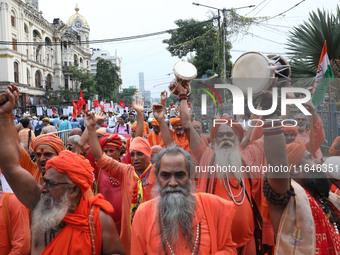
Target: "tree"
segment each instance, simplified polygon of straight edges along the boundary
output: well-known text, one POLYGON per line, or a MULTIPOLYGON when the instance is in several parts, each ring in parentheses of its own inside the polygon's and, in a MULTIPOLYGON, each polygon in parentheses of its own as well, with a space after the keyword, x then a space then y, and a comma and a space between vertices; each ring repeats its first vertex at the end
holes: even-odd
MULTIPOLYGON (((210 72, 216 73, 223 77, 224 73, 223 66, 223 44, 221 23, 213 20, 217 19, 215 18, 205 22, 201 22, 193 19, 183 20, 176 20, 175 23, 178 27, 178 30, 170 30, 171 38, 162 41, 168 45, 167 50, 174 56, 181 58, 185 57, 190 53, 194 54, 188 58, 191 63, 196 66, 198 73, 198 78, 205 74, 210 70, 210 72)), ((226 19, 225 23, 228 29, 228 36, 237 33, 246 33, 247 29, 257 20, 263 19, 261 18, 247 18, 239 15, 233 10, 229 10, 226 15, 226 19)), ((226 41, 226 52, 227 74, 230 74, 232 64, 230 60, 231 58, 230 52, 231 46, 230 42, 226 41)))
POLYGON ((96 58, 98 59, 97 68, 97 72, 95 77, 96 83, 95 87, 98 93, 100 99, 116 100, 114 93, 119 87, 119 86, 122 82, 121 78, 119 76, 119 68, 114 64, 111 61, 100 58, 96 58))
POLYGON ((127 106, 131 105, 134 101, 135 101, 133 97, 137 91, 137 89, 135 88, 129 87, 131 88, 124 88, 122 92, 118 93, 117 98, 118 96, 118 104, 121 99, 125 104, 127 106))
MULTIPOLYGON (((93 76, 89 70, 85 68, 71 67, 70 70, 72 79, 79 82, 80 84, 80 89, 83 89, 83 95, 85 100, 92 99, 92 98, 97 92, 95 88, 95 84, 96 82, 93 76)), ((81 91, 77 92, 78 93, 81 91)))
POLYGON ((294 78, 305 78, 298 85, 305 87, 312 86, 316 73, 321 53, 325 39, 327 42, 327 51, 335 78, 340 78, 340 72, 340 10, 338 5, 335 15, 324 10, 317 9, 317 12, 311 12, 307 21, 303 22, 303 24, 294 27, 290 34, 287 45, 288 53, 291 59, 292 74, 294 78))

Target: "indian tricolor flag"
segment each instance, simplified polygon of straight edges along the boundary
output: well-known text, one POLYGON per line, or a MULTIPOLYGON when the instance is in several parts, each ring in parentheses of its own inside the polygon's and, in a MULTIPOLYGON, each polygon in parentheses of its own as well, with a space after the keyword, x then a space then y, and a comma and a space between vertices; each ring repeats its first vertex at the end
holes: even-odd
POLYGON ((323 102, 323 101, 330 83, 333 81, 334 77, 331 67, 327 52, 327 47, 326 42, 325 40, 319 63, 317 73, 314 83, 312 91, 312 102, 316 108, 317 107, 323 102))

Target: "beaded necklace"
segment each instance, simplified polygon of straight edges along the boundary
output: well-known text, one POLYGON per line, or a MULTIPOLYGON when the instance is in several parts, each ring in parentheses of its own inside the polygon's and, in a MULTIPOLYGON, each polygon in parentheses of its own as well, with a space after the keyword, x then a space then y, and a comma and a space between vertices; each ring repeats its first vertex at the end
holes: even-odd
MULTIPOLYGON (((196 236, 194 245, 193 250, 191 254, 192 255, 196 254, 197 255, 199 251, 201 236, 201 223, 198 223, 196 226, 196 236), (196 248, 197 246, 197 250, 196 252, 196 248)), ((171 255, 175 255, 174 251, 173 250, 168 241, 167 236, 166 238, 166 243, 169 250, 171 254, 171 255)), ((164 229, 164 224, 162 219, 161 225, 162 223, 162 229, 164 229)), ((167 255, 167 253, 164 246, 165 254, 167 255)), ((161 229, 161 236, 163 231, 161 229)))
POLYGON ((338 234, 339 236, 340 222, 338 215, 335 211, 333 207, 328 200, 324 197, 318 199, 322 209, 326 215, 332 225, 334 226, 336 234, 338 234))
POLYGON ((236 187, 232 186, 229 180, 228 173, 226 177, 227 178, 223 178, 223 182, 226 190, 227 190, 229 197, 233 200, 236 205, 242 205, 244 201, 245 197, 245 191, 244 178, 242 175, 240 182, 238 180, 238 184, 237 186, 238 188, 240 183, 241 185, 241 191, 236 195, 234 195, 231 189, 231 186, 235 188, 236 187))

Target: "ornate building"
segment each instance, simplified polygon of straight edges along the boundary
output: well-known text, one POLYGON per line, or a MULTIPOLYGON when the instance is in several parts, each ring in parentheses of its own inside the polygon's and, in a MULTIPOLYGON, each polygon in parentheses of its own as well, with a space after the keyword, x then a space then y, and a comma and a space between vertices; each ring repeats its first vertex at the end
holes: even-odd
POLYGON ((0 85, 2 90, 11 83, 17 85, 20 91, 19 108, 25 108, 36 105, 44 99, 47 95, 48 90, 57 90, 68 89, 76 91, 78 84, 69 79, 69 66, 78 66, 90 69, 90 65, 91 51, 88 43, 90 28, 85 18, 79 14, 79 9, 77 5, 75 9, 76 13, 71 16, 66 24, 56 17, 51 24, 45 20, 38 8, 38 0, 25 1, 17 0, 0 0, 0 85))

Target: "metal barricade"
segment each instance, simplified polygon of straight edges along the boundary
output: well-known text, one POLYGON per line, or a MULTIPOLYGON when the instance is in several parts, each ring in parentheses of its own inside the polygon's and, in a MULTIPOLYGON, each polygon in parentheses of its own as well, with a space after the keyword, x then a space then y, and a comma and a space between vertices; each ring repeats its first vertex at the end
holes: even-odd
POLYGON ((49 134, 53 134, 59 137, 63 142, 66 148, 67 144, 67 143, 69 136, 69 131, 72 129, 67 129, 69 130, 65 130, 54 132, 49 133, 49 134))

